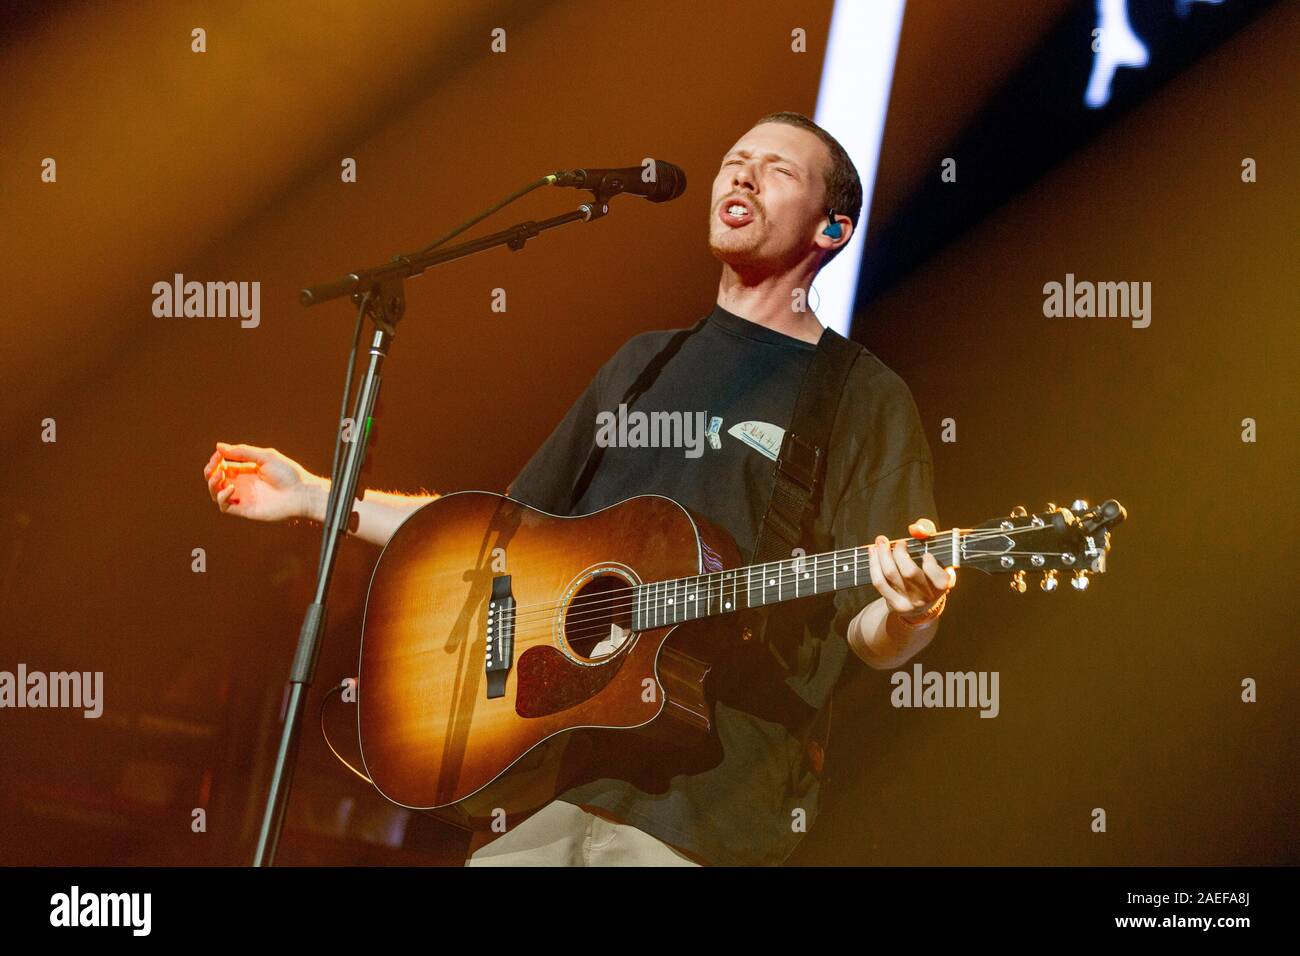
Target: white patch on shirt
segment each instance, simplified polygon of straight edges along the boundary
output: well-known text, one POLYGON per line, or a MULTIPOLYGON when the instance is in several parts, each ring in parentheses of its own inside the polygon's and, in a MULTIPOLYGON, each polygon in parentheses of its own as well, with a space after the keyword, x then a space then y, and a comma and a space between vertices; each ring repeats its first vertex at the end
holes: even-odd
POLYGON ((721 440, 718 433, 723 422, 722 418, 718 416, 712 416, 709 423, 706 437, 711 448, 716 451, 721 449, 721 440))
POLYGON ((784 429, 769 423, 758 421, 744 421, 729 428, 727 433, 743 442, 770 459, 777 460, 785 433, 784 429))

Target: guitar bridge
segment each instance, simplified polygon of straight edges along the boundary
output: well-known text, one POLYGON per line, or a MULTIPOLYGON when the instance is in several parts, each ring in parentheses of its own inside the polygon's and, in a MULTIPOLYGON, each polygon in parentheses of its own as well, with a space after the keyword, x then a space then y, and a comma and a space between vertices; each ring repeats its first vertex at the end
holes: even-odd
POLYGON ((485 671, 487 679, 487 699, 501 698, 505 695, 506 678, 513 664, 513 650, 515 623, 515 602, 511 590, 511 577, 507 575, 493 577, 488 612, 486 635, 485 671))

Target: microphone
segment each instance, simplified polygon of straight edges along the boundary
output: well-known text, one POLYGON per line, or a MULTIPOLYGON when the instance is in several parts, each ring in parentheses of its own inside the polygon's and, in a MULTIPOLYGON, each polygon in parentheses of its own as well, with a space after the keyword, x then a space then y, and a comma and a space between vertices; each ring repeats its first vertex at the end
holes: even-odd
POLYGON ((652 202, 665 202, 676 198, 684 192, 686 187, 686 176, 681 168, 665 161, 651 159, 649 165, 614 169, 598 168, 562 170, 551 175, 552 185, 590 189, 602 199, 620 193, 641 196, 652 202), (653 177, 652 181, 645 181, 643 177, 648 170, 653 177))

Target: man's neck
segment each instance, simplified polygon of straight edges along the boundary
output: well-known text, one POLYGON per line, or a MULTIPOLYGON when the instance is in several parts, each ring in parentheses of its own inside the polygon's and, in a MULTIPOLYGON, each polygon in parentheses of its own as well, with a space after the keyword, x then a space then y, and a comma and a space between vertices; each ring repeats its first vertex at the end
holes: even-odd
POLYGON ((823 327, 807 303, 807 290, 811 287, 812 275, 796 272, 768 276, 760 278, 743 276, 730 266, 724 264, 716 303, 725 310, 754 323, 812 344, 818 344, 822 335, 823 327), (802 304, 804 311, 796 311, 796 304, 802 304))

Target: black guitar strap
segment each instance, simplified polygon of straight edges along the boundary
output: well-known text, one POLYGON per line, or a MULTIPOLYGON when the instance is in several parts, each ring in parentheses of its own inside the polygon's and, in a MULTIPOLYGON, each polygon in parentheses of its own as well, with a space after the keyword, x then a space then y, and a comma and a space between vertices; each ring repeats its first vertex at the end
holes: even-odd
POLYGON ((807 368, 774 470, 775 478, 772 496, 758 533, 751 564, 792 558, 795 547, 822 550, 821 543, 812 540, 812 526, 822 497, 827 457, 839 406, 851 368, 865 349, 827 327, 807 368))
MULTIPOLYGON (((825 493, 826 464, 840 403, 853 365, 866 350, 827 327, 806 371, 774 470, 775 480, 771 498, 757 536, 751 564, 792 558, 795 547, 803 547, 807 554, 828 550, 829 541, 818 540, 812 528, 825 493)), ((791 781, 795 793, 806 793, 813 779, 821 779, 829 737, 832 703, 829 697, 823 707, 804 722, 798 735, 804 760, 791 781)), ((766 619, 757 615, 747 625, 788 672, 790 666, 773 644, 764 639, 766 619)))
MULTIPOLYGON (((687 339, 705 326, 709 316, 705 316, 689 329, 683 329, 674 334, 660 351, 647 365, 628 388, 621 401, 629 410, 642 394, 651 387, 663 369, 682 347, 687 339)), ((567 513, 571 514, 585 493, 603 457, 604 447, 593 442, 589 455, 571 490, 567 513)))

